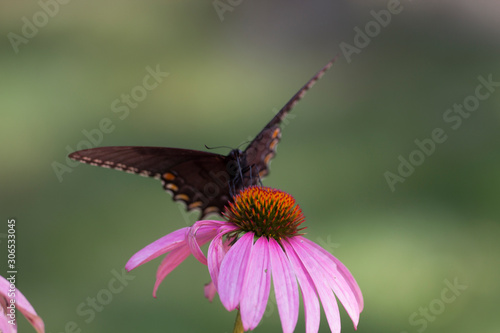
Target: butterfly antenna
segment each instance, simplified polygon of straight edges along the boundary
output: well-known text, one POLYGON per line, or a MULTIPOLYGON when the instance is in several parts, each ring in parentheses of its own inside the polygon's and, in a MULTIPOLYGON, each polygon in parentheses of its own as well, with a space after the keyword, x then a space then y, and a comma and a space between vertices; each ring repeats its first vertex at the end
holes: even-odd
POLYGON ((226 148, 232 150, 232 148, 227 146, 220 146, 214 147, 210 147, 206 145, 204 145, 206 149, 210 149, 208 150, 215 149, 226 148))
POLYGON ((246 144, 252 142, 250 141, 246 141, 244 142, 239 145, 238 145, 236 149, 238 149, 242 146, 246 144))

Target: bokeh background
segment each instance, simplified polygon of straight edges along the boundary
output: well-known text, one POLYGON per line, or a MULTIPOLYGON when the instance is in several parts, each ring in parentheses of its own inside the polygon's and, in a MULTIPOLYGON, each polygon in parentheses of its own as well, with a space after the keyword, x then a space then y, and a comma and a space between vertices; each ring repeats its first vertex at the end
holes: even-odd
MULTIPOLYGON (((151 296, 158 259, 131 272, 124 288, 110 297, 108 285, 133 253, 165 234, 194 222, 196 218, 163 192, 158 181, 111 170, 82 165, 54 172, 54 165, 66 165, 67 152, 81 147, 85 132, 98 128, 102 119, 111 119, 112 131, 103 134, 100 145, 157 145, 205 150, 204 145, 235 147, 252 138, 290 97, 334 55, 341 53, 337 63, 295 108, 284 125, 282 140, 265 185, 277 187, 294 195, 306 215, 307 237, 328 249, 348 266, 361 286, 366 302, 357 332, 498 332, 500 205, 500 87, 496 87, 454 130, 443 118, 448 109, 474 95, 480 76, 500 82, 500 4, 496 0, 468 1, 319 1, 72 1, 61 5, 53 0, 6 2, 0 3, 0 98, 1 178, 0 274, 5 275, 7 218, 17 219, 17 285, 44 319, 47 332, 231 332, 235 314, 225 311, 217 297, 212 304, 203 298, 203 284, 209 281, 208 270, 191 257, 170 275, 160 287, 157 300, 151 296), (401 156, 406 159, 418 148, 414 141, 428 139, 435 128, 442 128, 448 138, 407 177, 391 189, 384 175, 387 171, 397 174, 401 156), (142 84, 148 66, 170 74, 128 113, 112 111, 112 103, 142 84), (340 45, 356 47, 356 27, 362 31, 372 29, 369 43, 347 56, 340 45), (389 8, 400 11, 377 31, 373 12, 389 8), (97 297, 106 302, 92 310, 90 302, 97 297), (448 283, 462 285, 460 290, 449 291, 448 283), (37 31, 24 26, 37 20, 37 31), (12 38, 22 42, 13 47, 12 38)), ((282 327, 273 301, 255 332, 279 332, 282 327)), ((342 308, 343 332, 354 332, 352 324, 342 308)), ((34 331, 23 317, 19 319, 19 332, 34 331)), ((303 307, 296 332, 304 331, 303 307)), ((330 331, 322 314, 321 332, 330 331)))

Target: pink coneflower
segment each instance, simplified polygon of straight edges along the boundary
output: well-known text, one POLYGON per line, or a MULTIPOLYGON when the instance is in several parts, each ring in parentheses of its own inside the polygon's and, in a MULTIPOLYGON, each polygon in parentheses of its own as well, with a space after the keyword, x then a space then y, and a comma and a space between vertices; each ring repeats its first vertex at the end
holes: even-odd
POLYGON ((292 197, 287 193, 274 189, 254 186, 242 190, 226 208, 224 214, 227 221, 204 220, 196 222, 193 226, 180 229, 163 237, 136 253, 126 264, 126 269, 130 271, 140 265, 168 252, 159 267, 153 294, 155 295, 159 285, 166 276, 191 254, 208 267, 212 282, 205 287, 205 295, 211 300, 217 291, 222 303, 228 311, 239 309, 237 324, 241 320, 244 331, 254 329, 259 323, 265 311, 270 290, 272 277, 279 314, 284 332, 293 332, 297 322, 299 307, 299 286, 302 294, 307 332, 317 332, 320 324, 320 300, 332 332, 340 332, 340 316, 335 295, 343 305, 351 318, 356 329, 363 306, 363 300, 361 292, 355 280, 349 271, 339 260, 315 243, 303 237, 299 232, 305 228, 299 228, 304 220, 304 216, 292 197), (199 247, 210 241, 206 258, 199 247))
POLYGON ((6 279, 0 276, 0 332, 5 333, 17 333, 17 317, 19 313, 22 313, 35 329, 39 333, 45 333, 44 324, 41 318, 36 313, 34 309, 21 292, 15 288, 14 284, 12 284, 6 279))

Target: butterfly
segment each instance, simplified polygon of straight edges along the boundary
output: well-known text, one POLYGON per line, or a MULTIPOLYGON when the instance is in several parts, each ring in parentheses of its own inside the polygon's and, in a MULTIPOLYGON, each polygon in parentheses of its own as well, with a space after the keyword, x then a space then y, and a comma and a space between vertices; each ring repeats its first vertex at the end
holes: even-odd
POLYGON ((262 178, 268 174, 270 162, 276 152, 276 148, 281 136, 280 123, 295 105, 315 83, 333 64, 336 58, 329 62, 318 72, 295 94, 248 145, 244 151, 233 149, 227 156, 209 152, 177 148, 134 146, 121 146, 101 147, 76 151, 68 155, 71 159, 92 165, 119 170, 161 180, 164 189, 172 194, 174 200, 185 202, 187 211, 198 209, 202 212, 200 219, 212 213, 220 214, 234 194, 249 186, 260 184, 262 178))

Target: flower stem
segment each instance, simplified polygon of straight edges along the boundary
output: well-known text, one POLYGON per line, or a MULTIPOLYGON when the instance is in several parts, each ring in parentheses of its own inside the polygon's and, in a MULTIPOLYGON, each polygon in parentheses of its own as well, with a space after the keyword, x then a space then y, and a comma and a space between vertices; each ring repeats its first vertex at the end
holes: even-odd
POLYGON ((244 329, 242 323, 240 314, 240 310, 238 308, 237 316, 235 321, 234 330, 233 328, 233 333, 244 333, 244 329))

